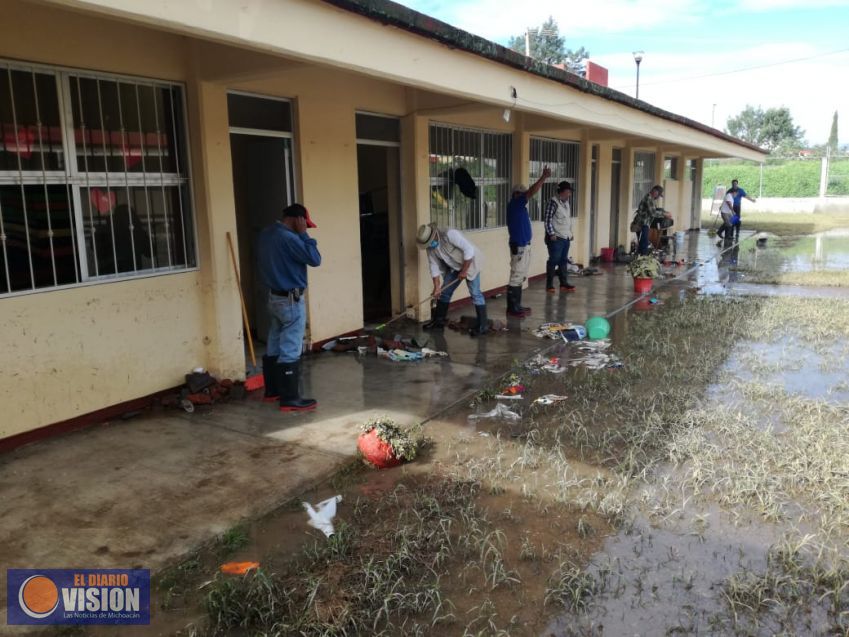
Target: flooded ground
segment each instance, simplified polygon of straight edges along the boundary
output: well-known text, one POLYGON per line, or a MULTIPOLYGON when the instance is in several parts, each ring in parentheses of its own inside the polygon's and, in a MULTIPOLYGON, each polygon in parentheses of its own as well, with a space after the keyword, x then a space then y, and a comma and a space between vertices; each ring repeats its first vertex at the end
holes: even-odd
MULTIPOLYGON (((582 343, 539 341, 549 349, 536 361, 516 361, 512 371, 424 427, 430 442, 414 463, 377 473, 355 464, 301 499, 313 503, 342 494, 332 539, 309 527, 300 501, 229 533, 157 579, 153 623, 138 635, 690 635, 848 634, 849 630, 849 436, 849 299, 727 295, 737 265, 726 255, 656 292, 658 303, 642 302, 613 317, 609 345, 588 350, 582 343), (242 578, 216 573, 224 561, 258 561, 262 569, 242 578), (522 400, 495 400, 511 383, 523 385, 522 400), (501 404, 516 416, 473 419, 501 404)), ((738 246, 734 259, 757 246, 738 246)), ((104 627, 89 634, 119 634, 104 627)))

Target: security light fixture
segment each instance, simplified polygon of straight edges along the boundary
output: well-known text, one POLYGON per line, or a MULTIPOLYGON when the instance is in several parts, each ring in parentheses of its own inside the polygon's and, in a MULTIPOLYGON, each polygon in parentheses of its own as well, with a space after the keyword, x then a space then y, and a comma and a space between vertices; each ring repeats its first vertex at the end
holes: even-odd
POLYGON ((644 55, 644 51, 641 50, 633 52, 633 56, 636 63, 636 90, 635 99, 639 99, 639 84, 640 68, 640 64, 643 59, 644 55))

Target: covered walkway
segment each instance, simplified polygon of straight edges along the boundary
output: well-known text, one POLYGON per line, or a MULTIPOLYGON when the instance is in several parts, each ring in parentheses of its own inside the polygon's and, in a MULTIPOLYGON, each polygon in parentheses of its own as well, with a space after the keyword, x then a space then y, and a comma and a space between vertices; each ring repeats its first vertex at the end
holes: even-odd
MULTIPOLYGON (((634 299, 631 280, 623 266, 606 265, 601 276, 575 277, 576 293, 547 295, 540 280, 532 283, 524 299, 533 309, 533 317, 509 323, 510 331, 477 339, 449 330, 434 339, 436 348, 449 352, 449 358, 410 363, 398 363, 350 353, 324 353, 307 358, 309 391, 320 400, 320 410, 306 416, 281 415, 274 407, 253 399, 202 409, 191 415, 162 409, 25 447, 0 457, 0 558, 9 568, 42 565, 83 565, 93 568, 123 564, 156 570, 244 519, 266 513, 330 475, 353 457, 358 425, 371 416, 387 413, 406 425, 430 418, 467 398, 491 380, 547 344, 531 333, 545 321, 583 322, 588 317, 607 313, 634 299)), ((686 260, 707 259, 719 252, 712 237, 690 233, 678 256, 686 260)), ((709 282, 694 275, 693 281, 672 282, 659 290, 659 297, 670 297, 695 284, 702 286, 709 282)), ((491 317, 504 317, 504 297, 487 301, 491 317)), ((410 335, 420 334, 418 324, 399 322, 395 331, 410 335)), ((712 277, 728 278, 723 268, 701 268, 712 277)), ((460 307, 451 314, 457 317, 465 311, 460 307)))

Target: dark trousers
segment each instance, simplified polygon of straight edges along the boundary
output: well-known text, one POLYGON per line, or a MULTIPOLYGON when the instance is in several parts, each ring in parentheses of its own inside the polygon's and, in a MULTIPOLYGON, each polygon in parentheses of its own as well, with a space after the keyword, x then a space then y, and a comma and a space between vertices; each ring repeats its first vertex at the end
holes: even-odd
POLYGON ((547 279, 547 283, 551 285, 556 269, 559 269, 558 276, 562 285, 567 284, 568 268, 568 255, 570 247, 570 240, 559 238, 547 241, 547 245, 549 257, 546 264, 547 279))
POLYGON ((639 254, 644 255, 648 254, 649 250, 649 225, 643 225, 639 234, 639 254))

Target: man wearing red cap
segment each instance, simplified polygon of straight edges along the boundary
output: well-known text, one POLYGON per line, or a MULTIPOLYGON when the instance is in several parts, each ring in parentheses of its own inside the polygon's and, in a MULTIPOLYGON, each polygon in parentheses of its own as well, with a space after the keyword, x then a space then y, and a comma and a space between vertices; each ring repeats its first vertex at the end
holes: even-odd
POLYGON ((300 204, 293 204, 283 210, 283 219, 265 228, 259 236, 257 249, 260 277, 269 290, 269 310, 271 317, 266 352, 263 358, 263 370, 267 400, 278 398, 280 411, 305 411, 317 407, 317 400, 300 397, 300 361, 306 322, 304 295, 307 284, 307 266, 316 267, 321 264, 321 256, 317 248, 317 242, 307 234, 307 228, 316 228, 306 208, 300 204))

